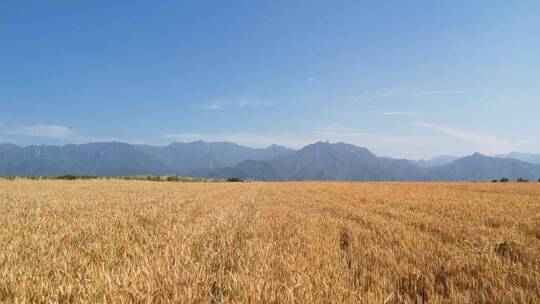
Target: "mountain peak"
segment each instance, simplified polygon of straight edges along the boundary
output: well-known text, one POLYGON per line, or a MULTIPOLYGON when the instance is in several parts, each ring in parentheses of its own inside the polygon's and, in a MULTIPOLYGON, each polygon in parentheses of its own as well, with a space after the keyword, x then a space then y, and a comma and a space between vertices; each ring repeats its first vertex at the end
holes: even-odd
POLYGON ((306 146, 304 147, 342 147, 347 146, 351 147, 362 148, 351 144, 346 143, 339 141, 341 142, 332 143, 328 141, 319 141, 314 143, 306 146))
POLYGON ((310 145, 314 146, 328 146, 333 145, 328 141, 318 141, 313 144, 310 145))
POLYGON ((280 145, 274 144, 271 145, 264 149, 270 151, 283 151, 290 150, 285 147, 280 145))
POLYGON ((350 157, 358 158, 359 157, 367 159, 374 159, 378 157, 367 149, 362 147, 359 147, 354 145, 341 142, 333 143, 320 141, 313 144, 308 145, 301 149, 299 152, 303 154, 315 153, 319 156, 321 155, 325 155, 329 158, 334 158, 334 159, 350 157))
POLYGON ((475 153, 471 155, 471 157, 478 158, 482 158, 486 157, 486 156, 478 152, 475 152, 475 153))
POLYGON ((328 142, 329 141, 323 142, 323 141, 319 141, 305 146, 299 151, 309 151, 326 150, 328 149, 333 145, 328 142))
POLYGON ((0 143, 0 152, 5 151, 6 151, 18 148, 18 146, 10 143, 0 143))

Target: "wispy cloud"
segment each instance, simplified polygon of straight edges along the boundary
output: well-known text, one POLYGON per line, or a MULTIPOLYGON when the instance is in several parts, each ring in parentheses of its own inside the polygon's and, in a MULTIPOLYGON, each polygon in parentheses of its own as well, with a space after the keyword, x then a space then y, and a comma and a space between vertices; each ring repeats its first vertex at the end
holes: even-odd
POLYGON ((404 111, 384 111, 379 113, 382 115, 387 116, 410 116, 418 114, 416 112, 404 111))
POLYGON ((417 92, 413 95, 420 96, 424 96, 443 95, 461 95, 470 93, 472 91, 465 90, 449 89, 447 90, 421 90, 417 92))
POLYGON ((277 102, 273 100, 253 99, 245 98, 244 99, 234 100, 236 101, 232 101, 228 104, 242 108, 261 108, 274 106, 277 102))
POLYGON ((8 142, 15 143, 24 142, 39 143, 41 139, 45 139, 45 142, 49 142, 49 140, 57 141, 67 143, 72 143, 76 144, 94 142, 111 142, 113 141, 134 144, 146 144, 150 142, 144 139, 133 139, 113 137, 91 136, 83 135, 68 127, 57 125, 20 125, 11 127, 0 126, 0 142, 8 142))
POLYGON ((379 99, 395 95, 396 93, 396 92, 389 90, 390 91, 386 91, 374 94, 373 96, 372 94, 372 98, 377 99, 379 99))
POLYGON ((389 90, 375 91, 367 91, 362 93, 357 96, 355 100, 360 101, 364 100, 383 99, 389 97, 413 97, 445 95, 465 95, 479 92, 483 91, 475 90, 454 89, 432 90, 425 90, 403 89, 387 89, 389 90))
POLYGON ((240 98, 238 99, 231 99, 215 101, 207 103, 197 104, 192 105, 192 109, 207 111, 214 111, 237 108, 238 109, 245 109, 250 108, 254 109, 273 106, 276 102, 272 100, 268 100, 247 98, 240 98))
POLYGON ((65 139, 70 137, 74 135, 74 132, 69 128, 64 126, 54 125, 30 125, 26 126, 22 126, 6 128, 0 128, 0 134, 11 136, 21 136, 36 137, 58 139, 65 139))
POLYGON ((369 91, 365 91, 359 94, 355 97, 353 99, 354 102, 360 102, 373 101, 393 96, 398 96, 402 94, 402 92, 394 90, 378 90, 380 91, 375 90, 371 90, 369 91))
POLYGON ((210 102, 212 103, 200 104, 196 104, 191 107, 194 109, 199 110, 210 111, 214 111, 223 109, 223 103, 221 102, 210 102))
POLYGON ((455 138, 460 139, 476 145, 480 152, 488 154, 503 153, 507 153, 513 151, 514 144, 504 139, 495 136, 462 129, 440 125, 422 121, 417 121, 412 124, 418 127, 429 129, 446 134, 455 138))

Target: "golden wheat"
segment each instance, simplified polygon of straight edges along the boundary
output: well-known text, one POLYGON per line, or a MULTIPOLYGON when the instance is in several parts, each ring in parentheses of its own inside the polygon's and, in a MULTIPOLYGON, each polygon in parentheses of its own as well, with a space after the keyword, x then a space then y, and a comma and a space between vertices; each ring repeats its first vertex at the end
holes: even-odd
POLYGON ((111 180, 77 181, 50 181, 0 180, 0 302, 28 303, 72 302, 81 303, 161 303, 426 303, 540 303, 540 184, 326 183, 161 183, 111 180))

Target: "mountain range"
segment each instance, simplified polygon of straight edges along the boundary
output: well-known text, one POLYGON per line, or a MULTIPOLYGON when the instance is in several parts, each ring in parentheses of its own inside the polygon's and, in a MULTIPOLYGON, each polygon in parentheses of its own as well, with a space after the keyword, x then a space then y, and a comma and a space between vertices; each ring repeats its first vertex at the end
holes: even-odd
POLYGON ((105 176, 156 175, 178 175, 205 178, 224 178, 235 177, 266 181, 319 180, 368 181, 469 181, 499 179, 503 177, 512 178, 515 167, 517 177, 535 180, 540 177, 540 164, 535 164, 531 154, 515 153, 493 157, 476 153, 467 157, 441 156, 425 161, 415 161, 377 156, 365 148, 345 143, 318 142, 306 146, 299 150, 292 150, 281 146, 273 145, 265 149, 251 148, 227 142, 212 142, 197 141, 188 143, 175 142, 165 146, 137 145, 114 142, 58 146, 31 146, 21 147, 10 144, 0 144, 0 176, 52 176, 68 174, 105 176), (532 162, 520 160, 525 157, 532 162))
POLYGON ((494 157, 503 158, 507 158, 519 160, 535 164, 540 164, 540 154, 523 153, 514 151, 508 154, 499 154, 494 156, 494 157))
MULTIPOLYGON (((426 160, 409 160, 414 164, 420 167, 426 168, 439 167, 445 166, 462 157, 458 156, 448 155, 442 155, 426 160)), ((497 154, 492 157, 499 158, 520 160, 526 162, 534 164, 540 164, 540 154, 524 153, 514 151, 508 154, 497 154)))
POLYGON ((409 160, 409 161, 418 166, 424 168, 428 168, 445 166, 462 157, 457 156, 445 155, 444 155, 440 155, 427 160, 409 160))

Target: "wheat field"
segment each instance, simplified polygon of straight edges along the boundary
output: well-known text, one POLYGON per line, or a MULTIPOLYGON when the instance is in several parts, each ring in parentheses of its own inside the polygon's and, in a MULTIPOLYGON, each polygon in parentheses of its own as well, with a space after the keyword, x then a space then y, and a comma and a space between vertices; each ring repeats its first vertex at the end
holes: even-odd
POLYGON ((321 182, 287 183, 173 183, 111 180, 69 181, 0 180, 0 302, 11 303, 358 303, 540 303, 540 184, 339 183, 321 182))

